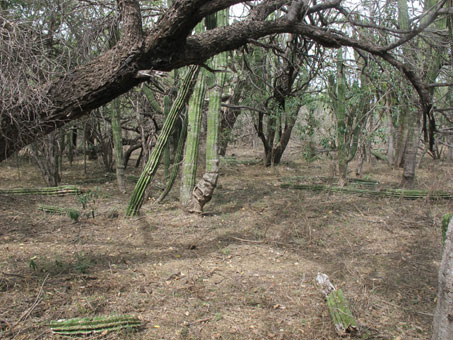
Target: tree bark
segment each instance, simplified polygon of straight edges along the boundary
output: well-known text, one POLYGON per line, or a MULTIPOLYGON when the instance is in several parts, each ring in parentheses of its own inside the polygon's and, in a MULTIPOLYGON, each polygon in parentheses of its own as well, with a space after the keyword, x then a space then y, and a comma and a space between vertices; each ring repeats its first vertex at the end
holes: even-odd
POLYGON ((193 190, 191 198, 189 202, 186 207, 187 211, 193 213, 197 213, 202 214, 204 205, 210 201, 212 197, 214 191, 216 187, 219 174, 217 168, 212 172, 208 172, 203 175, 203 177, 197 184, 193 190))
POLYGON ((447 145, 448 143, 447 150, 447 155, 446 157, 447 161, 452 162, 453 160, 453 135, 448 135, 446 141, 447 139, 447 145))
POLYGON ((56 187, 61 180, 59 169, 59 163, 58 159, 59 155, 58 146, 56 139, 56 131, 44 137, 41 141, 34 143, 32 149, 32 155, 41 171, 44 180, 47 186, 52 187, 56 187))
POLYGON ((241 79, 236 82, 231 96, 228 101, 228 105, 224 111, 221 117, 219 131, 219 156, 225 156, 228 144, 229 143, 234 126, 238 117, 241 113, 241 109, 236 107, 242 99, 245 87, 246 81, 243 79, 241 79))
POLYGON ((441 263, 439 271, 438 285, 437 306, 434 314, 433 325, 433 332, 431 340, 442 340, 453 339, 453 217, 450 221, 445 244, 441 263))
POLYGON ((124 193, 125 192, 124 175, 124 159, 122 137, 122 131, 120 117, 121 117, 120 110, 120 101, 118 97, 114 102, 111 113, 111 121, 113 140, 114 147, 115 153, 115 161, 116 175, 118 187, 119 190, 124 193))
POLYGON ((415 177, 415 171, 417 163, 417 154, 419 142, 420 134, 420 119, 418 115, 414 114, 410 121, 409 120, 407 130, 408 128, 407 144, 405 149, 404 158, 404 167, 402 179, 402 183, 401 183, 403 187, 412 187, 414 183, 415 177))
POLYGON ((393 166, 394 162, 395 149, 394 148, 394 129, 392 112, 391 107, 391 95, 390 93, 386 95, 385 104, 385 110, 387 117, 388 135, 387 156, 389 166, 393 166))

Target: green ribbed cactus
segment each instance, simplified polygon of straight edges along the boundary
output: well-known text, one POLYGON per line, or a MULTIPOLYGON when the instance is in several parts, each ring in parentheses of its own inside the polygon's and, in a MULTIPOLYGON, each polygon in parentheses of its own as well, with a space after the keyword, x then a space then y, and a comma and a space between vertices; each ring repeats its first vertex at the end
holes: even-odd
MULTIPOLYGON (((207 128, 206 151, 206 172, 218 171, 217 170, 219 162, 218 157, 218 138, 220 119, 220 108, 222 93, 226 78, 226 72, 219 72, 221 73, 211 74, 212 80, 214 87, 211 91, 209 99, 209 107, 207 117, 207 128)), ((227 67, 227 53, 221 53, 213 58, 212 66, 216 69, 223 70, 227 67)), ((227 25, 228 19, 228 10, 222 10, 217 13, 217 18, 216 26, 223 26, 227 25)))
MULTIPOLYGON (((209 98, 209 106, 207 116, 206 158, 206 162, 205 173, 202 178, 197 184, 191 194, 190 202, 188 202, 187 209, 190 212, 202 213, 204 205, 211 200, 214 191, 216 187, 219 171, 218 144, 218 139, 220 119, 220 106, 223 89, 226 77, 226 71, 214 74, 208 74, 210 88, 212 88, 209 98)), ((227 25, 228 19, 228 11, 224 10, 217 13, 216 17, 210 17, 212 21, 207 20, 206 28, 211 29, 215 27, 227 25)), ((221 53, 212 59, 211 63, 213 68, 222 70, 226 69, 227 57, 226 53, 221 53)))
POLYGON ((442 240, 443 244, 445 244, 447 232, 448 230, 448 226, 450 221, 453 216, 453 214, 449 213, 446 213, 442 218, 442 240))
POLYGON ((189 102, 188 121, 188 128, 186 146, 185 150, 181 183, 180 192, 180 201, 183 206, 187 205, 190 200, 193 188, 195 184, 198 158, 200 129, 201 127, 201 119, 206 89, 206 85, 205 76, 202 74, 199 81, 195 87, 194 92, 189 102))
POLYGON ((187 117, 185 117, 182 126, 179 138, 177 147, 175 152, 173 166, 165 188, 157 200, 157 202, 161 202, 168 194, 172 187, 179 172, 180 165, 182 158, 185 143, 187 134, 187 117))
POLYGON ((104 316, 94 317, 78 318, 63 320, 51 321, 49 325, 53 333, 65 336, 88 336, 96 333, 100 333, 123 329, 129 329, 141 327, 141 321, 135 317, 127 315, 118 315, 116 316, 104 316))
POLYGON ((196 79, 199 71, 199 66, 191 66, 185 74, 183 83, 165 121, 162 129, 155 146, 152 151, 151 155, 134 189, 126 212, 126 216, 135 216, 139 211, 143 203, 146 189, 151 179, 157 170, 162 153, 172 131, 175 122, 180 113, 183 109, 187 100, 190 96, 193 81, 196 79))

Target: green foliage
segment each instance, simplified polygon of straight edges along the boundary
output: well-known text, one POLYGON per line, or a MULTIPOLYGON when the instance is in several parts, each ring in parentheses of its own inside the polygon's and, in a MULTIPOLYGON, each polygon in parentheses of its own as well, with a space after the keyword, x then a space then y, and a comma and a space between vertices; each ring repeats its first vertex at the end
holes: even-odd
POLYGON ((45 273, 49 273, 54 275, 71 273, 72 272, 76 272, 82 274, 86 274, 93 265, 93 261, 89 257, 82 253, 76 253, 73 260, 62 260, 57 254, 53 259, 45 256, 37 257, 39 256, 34 256, 28 260, 28 265, 33 271, 37 271, 45 273))
POLYGON ((82 209, 90 209, 90 213, 93 219, 95 216, 95 208, 96 200, 99 196, 99 194, 97 190, 90 190, 86 192, 77 196, 77 198, 78 202, 82 205, 82 209))
POLYGON ((80 216, 80 215, 79 211, 78 211, 74 209, 70 209, 69 211, 68 209, 68 215, 75 223, 79 221, 78 220, 80 216))
POLYGON ((34 256, 29 260, 29 267, 34 271, 36 271, 38 267, 35 261, 37 258, 38 257, 34 256))
POLYGON ((448 226, 453 215, 452 213, 446 213, 442 218, 442 241, 445 245, 447 230, 448 232, 448 226))
POLYGON ((327 116, 323 114, 326 110, 325 106, 328 99, 325 95, 321 94, 314 95, 310 94, 305 94, 301 99, 305 112, 297 124, 296 127, 297 134, 303 143, 303 148, 302 155, 304 160, 308 162, 313 161, 319 157, 317 149, 321 149, 322 152, 335 151, 335 138, 333 135, 332 123, 327 116))
POLYGON ((63 208, 54 206, 44 205, 38 205, 38 209, 47 213, 61 215, 66 215, 70 217, 75 223, 78 222, 79 216, 80 218, 80 213, 78 210, 70 208, 63 208))
POLYGON ((86 257, 83 253, 76 253, 75 256, 76 257, 75 262, 73 265, 74 270, 75 270, 80 273, 84 274, 88 272, 88 269, 92 266, 92 262, 90 258, 86 257))

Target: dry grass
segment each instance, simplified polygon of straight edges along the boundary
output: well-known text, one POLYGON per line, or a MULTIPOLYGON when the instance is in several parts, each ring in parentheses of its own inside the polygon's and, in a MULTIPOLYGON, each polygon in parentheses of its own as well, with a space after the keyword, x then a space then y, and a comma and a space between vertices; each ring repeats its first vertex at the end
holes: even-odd
MULTIPOLYGON (((254 165, 231 164, 223 167, 219 187, 204 216, 187 215, 178 208, 175 189, 163 205, 146 204, 140 218, 124 219, 122 215, 129 197, 118 192, 113 181, 101 184, 84 184, 83 166, 79 163, 67 168, 62 177, 67 184, 81 184, 88 188, 97 188, 99 195, 94 205, 98 216, 94 219, 84 217, 77 224, 64 216, 52 216, 35 210, 38 203, 79 207, 75 197, 0 197, 0 335, 7 339, 54 339, 45 323, 53 319, 122 313, 137 315, 144 321, 144 328, 136 333, 111 333, 102 338, 111 339, 337 339, 322 294, 313 282, 317 272, 324 272, 343 290, 361 327, 364 338, 375 339, 429 339, 435 301, 438 264, 441 252, 440 221, 443 214, 453 210, 452 201, 437 201, 384 199, 280 189, 279 177, 300 175, 309 176, 329 175, 326 160, 308 164, 292 160, 275 169, 254 165), (120 214, 119 218, 107 217, 115 208, 120 214)), ((452 166, 427 161, 418 172, 418 187, 429 190, 440 189, 452 192, 452 166)), ((1 187, 41 186, 39 174, 28 164, 17 165, 12 161, 0 164, 1 187)), ((389 184, 399 181, 400 172, 380 163, 366 168, 365 175, 389 184)), ((102 170, 95 164, 89 164, 89 178, 103 178, 102 170)), ((253 151, 233 150, 238 159, 257 157, 253 151)), ((155 197, 162 185, 158 180, 154 186, 155 197)))

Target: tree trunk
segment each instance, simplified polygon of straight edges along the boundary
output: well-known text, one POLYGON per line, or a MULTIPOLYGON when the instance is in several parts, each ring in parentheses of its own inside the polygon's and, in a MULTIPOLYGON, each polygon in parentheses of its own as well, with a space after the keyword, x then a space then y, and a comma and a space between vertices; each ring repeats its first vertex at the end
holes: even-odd
POLYGON ((70 128, 68 132, 68 136, 67 140, 68 146, 68 152, 67 156, 70 164, 72 166, 73 161, 74 157, 74 150, 76 147, 74 144, 73 139, 74 141, 74 135, 76 135, 76 131, 75 128, 70 128))
POLYGON ((101 120, 97 119, 95 122, 93 131, 95 137, 97 141, 97 147, 95 148, 96 152, 100 150, 103 165, 106 172, 113 172, 113 160, 114 162, 113 153, 113 142, 112 129, 107 127, 101 127, 101 120))
POLYGON ((141 105, 139 99, 140 98, 137 98, 135 110, 136 112, 136 117, 140 134, 141 138, 142 150, 140 156, 140 162, 143 166, 143 168, 146 164, 148 160, 150 152, 150 149, 148 141, 148 135, 146 132, 144 118, 141 113, 140 107, 141 105))
POLYGON ((417 154, 419 142, 420 120, 419 116, 416 114, 411 118, 408 123, 408 132, 407 143, 404 155, 404 167, 402 179, 402 183, 401 183, 403 187, 412 187, 414 183, 415 177, 415 171, 417 163, 417 154))
POLYGON ((115 98, 111 113, 111 125, 112 129, 113 141, 115 153, 115 162, 117 183, 119 188, 120 192, 125 192, 124 177, 124 157, 123 153, 122 132, 120 117, 120 98, 115 98))
POLYGON ((393 167, 394 161, 394 157, 395 153, 394 146, 394 130, 393 119, 390 100, 391 102, 391 97, 390 93, 386 95, 385 110, 387 115, 388 137, 387 154, 388 164, 393 167))
POLYGON ((175 152, 173 163, 173 168, 172 166, 171 172, 166 184, 166 187, 157 200, 157 202, 163 201, 170 191, 175 181, 178 174, 186 140, 187 132, 187 115, 183 120, 182 126, 180 130, 180 134, 175 152))
POLYGON ((208 172, 204 174, 202 179, 198 182, 193 191, 192 196, 190 201, 186 207, 189 212, 193 213, 197 213, 202 214, 204 205, 210 201, 213 193, 217 184, 218 176, 218 169, 213 169, 213 172, 208 172))
POLYGON ((90 119, 85 122, 84 131, 85 144, 86 146, 85 152, 88 158, 88 160, 97 160, 98 157, 97 154, 95 146, 95 135, 93 123, 94 123, 92 117, 90 117, 90 119))
POLYGON ((394 160, 394 167, 399 168, 404 166, 404 156, 407 144, 408 133, 407 120, 408 120, 407 115, 407 107, 403 104, 402 110, 400 112, 398 119, 398 130, 396 148, 394 160))
MULTIPOLYGON (((335 104, 334 109, 336 120, 337 145, 338 151, 337 151, 339 175, 339 186, 341 187, 347 184, 348 157, 348 150, 347 135, 348 133, 346 125, 347 114, 346 111, 346 81, 344 72, 343 57, 343 50, 339 49, 337 52, 337 65, 335 85, 334 87, 335 91, 335 96, 333 100, 335 104)), ((331 80, 331 86, 334 85, 331 80)))
POLYGON ((433 325, 433 332, 431 340, 442 340, 453 339, 453 217, 450 221, 446 237, 442 259, 439 271, 438 285, 437 306, 434 314, 433 325))
POLYGON ((359 159, 356 170, 356 176, 359 177, 362 175, 363 166, 364 162, 367 157, 365 144, 362 142, 360 149, 359 159))
POLYGON ((452 162, 453 160, 453 135, 448 135, 446 141, 447 139, 447 145, 448 143, 447 149, 447 153, 446 160, 452 162))
POLYGON ((41 141, 37 142, 32 145, 32 154, 38 166, 41 171, 43 178, 47 186, 52 187, 56 187, 61 180, 59 172, 59 163, 58 158, 59 154, 58 147, 56 139, 56 135, 57 131, 56 131, 44 137, 41 141))
MULTIPOLYGON (((166 181, 168 182, 170 177, 170 143, 168 140, 164 151, 164 172, 166 181)), ((164 95, 164 106, 163 111, 165 118, 168 116, 171 107, 170 104, 170 99, 168 95, 164 95)))
POLYGON ((242 79, 236 82, 233 91, 229 100, 228 101, 228 105, 232 105, 233 107, 228 107, 224 110, 220 121, 219 134, 219 156, 225 156, 228 144, 230 140, 233 128, 238 117, 241 113, 240 109, 234 107, 240 103, 245 87, 246 81, 242 79))
MULTIPOLYGON (((410 137, 409 136, 409 126, 411 117, 409 116, 410 112, 408 96, 408 90, 405 86, 405 82, 403 81, 400 88, 403 93, 399 99, 400 110, 398 118, 398 133, 396 149, 395 166, 396 168, 403 167, 406 160, 405 161, 404 155, 409 151, 407 149, 410 137)), ((398 24, 400 29, 405 30, 410 30, 407 0, 398 0, 398 24)), ((403 47, 403 56, 410 61, 413 61, 412 54, 410 50, 407 47, 403 47)))

